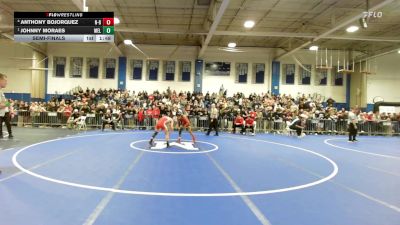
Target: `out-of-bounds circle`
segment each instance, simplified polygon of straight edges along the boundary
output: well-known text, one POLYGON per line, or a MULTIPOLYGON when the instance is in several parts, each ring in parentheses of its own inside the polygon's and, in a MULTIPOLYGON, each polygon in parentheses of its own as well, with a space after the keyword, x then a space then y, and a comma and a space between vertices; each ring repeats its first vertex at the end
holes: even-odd
MULTIPOLYGON (((323 155, 312 151, 307 149, 285 144, 257 139, 243 138, 235 138, 240 139, 269 143, 288 147, 303 151, 317 156, 327 161, 332 165, 333 169, 331 173, 327 176, 313 182, 295 186, 285 188, 266 190, 247 192, 235 192, 213 193, 187 193, 165 192, 153 192, 129 190, 109 188, 64 181, 48 177, 31 171, 23 167, 18 161, 18 155, 32 147, 51 142, 60 141, 65 139, 82 138, 93 136, 103 136, 108 134, 94 134, 92 135, 74 136, 41 142, 23 148, 18 151, 13 155, 12 160, 13 164, 19 169, 27 174, 46 181, 79 188, 125 194, 135 195, 156 196, 183 197, 218 197, 241 196, 264 195, 268 194, 279 193, 297 190, 306 188, 320 184, 325 182, 331 179, 337 175, 338 171, 338 166, 334 161, 323 155)), ((115 133, 108 133, 111 134, 117 134, 115 133)))
MULTIPOLYGON (((392 159, 400 160, 400 157, 391 155, 380 154, 376 153, 368 152, 355 149, 344 147, 343 147, 330 143, 330 141, 335 140, 341 140, 346 141, 346 138, 333 138, 329 139, 325 139, 324 142, 324 143, 338 149, 340 149, 348 151, 360 153, 362 154, 375 156, 392 159)), ((363 141, 365 141, 364 139, 363 141)))
POLYGON ((154 150, 146 149, 135 146, 135 144, 143 142, 148 142, 148 140, 137 140, 139 141, 135 141, 130 144, 130 147, 136 150, 147 152, 163 154, 202 154, 211 152, 215 151, 219 149, 218 146, 212 143, 207 142, 203 141, 196 141, 196 143, 201 143, 212 146, 212 148, 207 150, 189 151, 176 151, 154 150))

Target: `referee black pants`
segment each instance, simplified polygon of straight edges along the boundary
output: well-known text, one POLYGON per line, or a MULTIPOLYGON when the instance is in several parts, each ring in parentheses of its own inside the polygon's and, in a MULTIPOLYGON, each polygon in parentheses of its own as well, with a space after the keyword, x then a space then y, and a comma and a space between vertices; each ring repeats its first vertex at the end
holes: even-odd
POLYGON ((207 134, 208 135, 209 135, 213 127, 215 129, 216 133, 217 136, 218 134, 218 120, 216 119, 210 119, 209 128, 207 134))
POLYGON ((233 134, 237 133, 236 132, 236 128, 239 127, 241 128, 241 131, 239 132, 244 133, 245 129, 244 126, 239 124, 240 125, 236 125, 234 122, 233 125, 233 134))
POLYGON ((297 126, 290 126, 289 128, 296 131, 297 135, 297 136, 301 136, 302 132, 302 128, 298 128, 297 126))
POLYGON ((104 129, 106 124, 112 125, 111 126, 114 131, 115 129, 115 123, 113 122, 107 122, 103 121, 102 128, 103 131, 104 129))
POLYGON ((11 125, 10 120, 11 122, 11 116, 9 112, 7 112, 2 118, 0 115, 0 137, 4 136, 3 135, 2 127, 3 123, 4 122, 7 128, 7 130, 9 134, 9 136, 12 135, 11 125))
POLYGON ((349 135, 349 141, 355 141, 356 139, 357 131, 358 133, 357 129, 353 123, 350 123, 348 127, 349 135))

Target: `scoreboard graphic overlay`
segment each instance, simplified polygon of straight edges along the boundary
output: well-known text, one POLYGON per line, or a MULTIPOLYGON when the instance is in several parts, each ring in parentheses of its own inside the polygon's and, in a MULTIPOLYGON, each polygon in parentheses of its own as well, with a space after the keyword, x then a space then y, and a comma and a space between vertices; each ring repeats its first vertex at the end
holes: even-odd
POLYGON ((14 12, 14 40, 18 42, 114 42, 114 12, 14 12))

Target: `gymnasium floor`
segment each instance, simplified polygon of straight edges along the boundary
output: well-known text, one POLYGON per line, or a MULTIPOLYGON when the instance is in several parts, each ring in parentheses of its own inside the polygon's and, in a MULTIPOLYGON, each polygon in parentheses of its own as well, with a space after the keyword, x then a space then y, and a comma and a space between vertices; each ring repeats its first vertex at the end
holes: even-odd
MULTIPOLYGON (((219 137, 196 133, 199 142, 195 145, 175 145, 166 150, 161 142, 157 145, 161 149, 150 149, 147 142, 152 132, 147 131, 104 132, 94 131, 75 133, 58 129, 30 129, 30 134, 41 136, 35 140, 22 129, 16 131, 16 140, 0 140, 0 168, 4 171, 0 176, 0 225, 66 225, 87 224, 122 225, 128 224, 145 225, 251 225, 262 224, 287 225, 400 225, 400 137, 359 137, 359 143, 348 143, 345 136, 307 136, 301 140, 291 136, 259 134, 254 137, 221 133, 219 137), (40 133, 49 133, 49 139, 40 133)), ((189 139, 189 135, 185 133, 184 138, 189 139)), ((160 140, 165 136, 159 135, 160 140)))

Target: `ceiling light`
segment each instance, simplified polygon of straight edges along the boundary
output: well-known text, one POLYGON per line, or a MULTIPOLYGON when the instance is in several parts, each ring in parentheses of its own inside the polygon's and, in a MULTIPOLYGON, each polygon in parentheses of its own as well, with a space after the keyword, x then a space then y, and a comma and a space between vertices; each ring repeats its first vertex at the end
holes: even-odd
POLYGON ((246 28, 250 28, 254 27, 255 23, 254 21, 250 20, 246 21, 245 20, 244 27, 246 28))
POLYGON ((115 17, 114 18, 114 24, 119 24, 120 22, 119 18, 115 17))
POLYGON ((398 50, 399 55, 400 54, 400 50, 398 50))
POLYGON ((349 32, 354 32, 358 30, 360 28, 357 26, 351 26, 347 28, 346 31, 349 32))
POLYGON ((132 40, 124 40, 124 44, 128 45, 132 45, 133 44, 132 40))
POLYGON ((242 49, 235 48, 225 47, 219 47, 218 49, 222 51, 230 52, 235 53, 246 52, 242 49))
POLYGON ((228 47, 231 48, 235 48, 236 47, 236 43, 232 42, 230 42, 229 44, 228 42, 228 47))
POLYGON ((309 50, 313 51, 317 51, 318 50, 318 46, 311 46, 310 45, 309 50))

